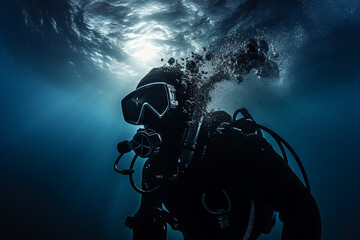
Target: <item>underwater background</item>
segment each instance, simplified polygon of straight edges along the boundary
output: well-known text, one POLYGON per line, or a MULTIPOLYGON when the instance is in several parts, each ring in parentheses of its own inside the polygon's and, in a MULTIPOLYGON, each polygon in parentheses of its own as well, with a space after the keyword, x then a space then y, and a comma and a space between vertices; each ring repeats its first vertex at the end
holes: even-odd
MULTIPOLYGON (((240 84, 230 80, 219 83, 213 91, 209 109, 223 109, 231 114, 238 108, 246 106, 257 122, 270 128, 288 141, 298 153, 307 171, 314 196, 318 203, 322 218, 323 239, 360 239, 360 139, 360 2, 356 0, 286 0, 191 1, 187 0, 164 1, 120 0, 1 0, 0 15, 0 154, 0 239, 130 239, 131 231, 124 226, 125 218, 138 209, 140 197, 130 186, 128 178, 115 173, 113 164, 117 156, 116 145, 120 141, 132 138, 137 128, 124 122, 120 106, 121 99, 136 87, 137 82, 152 68, 162 65, 161 58, 184 57, 212 44, 214 50, 232 47, 249 37, 264 38, 279 55, 276 61, 280 68, 280 79, 266 79, 250 78, 240 84)), ((282 223, 278 221, 273 231, 259 239, 280 239, 282 223)), ((182 239, 180 234, 169 229, 168 240, 182 239)), ((126 167, 131 156, 127 156, 121 164, 126 167)), ((138 179, 142 163, 138 162, 136 175, 138 179)), ((295 172, 299 174, 296 164, 292 161, 295 172)))

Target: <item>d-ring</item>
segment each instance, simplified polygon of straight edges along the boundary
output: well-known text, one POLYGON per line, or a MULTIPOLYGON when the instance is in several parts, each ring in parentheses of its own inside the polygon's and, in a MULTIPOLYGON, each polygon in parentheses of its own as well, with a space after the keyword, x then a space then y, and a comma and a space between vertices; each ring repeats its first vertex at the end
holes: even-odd
POLYGON ((202 198, 202 202, 203 206, 208 213, 209 211, 209 213, 217 215, 230 212, 232 207, 230 198, 225 190, 220 191, 224 194, 228 202, 228 208, 225 212, 225 209, 223 209, 215 210, 215 211, 210 209, 206 204, 205 201, 205 197, 206 193, 203 193, 202 198))

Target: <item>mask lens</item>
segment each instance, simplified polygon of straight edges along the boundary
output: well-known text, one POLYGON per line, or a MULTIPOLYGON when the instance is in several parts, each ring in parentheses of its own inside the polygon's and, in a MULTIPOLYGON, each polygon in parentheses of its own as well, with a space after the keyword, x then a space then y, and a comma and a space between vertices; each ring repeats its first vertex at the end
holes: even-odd
POLYGON ((132 122, 136 122, 138 121, 142 105, 135 97, 129 97, 131 98, 124 99, 122 102, 122 104, 123 114, 126 121, 131 123, 132 122))
POLYGON ((169 102, 166 85, 162 84, 154 84, 142 87, 136 90, 125 97, 122 101, 123 114, 126 121, 132 123, 138 123, 143 106, 145 103, 149 104, 152 109, 156 111, 155 114, 160 115, 164 114, 167 109, 169 105, 169 102))
POLYGON ((147 101, 158 113, 162 115, 165 112, 169 105, 169 100, 167 94, 167 89, 165 85, 156 85, 158 86, 153 86, 153 88, 149 88, 150 92, 150 93, 147 94, 147 101))

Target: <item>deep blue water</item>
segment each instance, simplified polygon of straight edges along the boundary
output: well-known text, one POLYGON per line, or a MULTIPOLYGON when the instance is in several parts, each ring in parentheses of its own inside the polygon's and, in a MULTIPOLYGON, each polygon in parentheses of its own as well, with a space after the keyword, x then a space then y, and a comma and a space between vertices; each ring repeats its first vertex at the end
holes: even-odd
MULTIPOLYGON (((124 123, 119 101, 136 86, 138 80, 153 67, 160 66, 160 57, 183 56, 211 43, 220 48, 227 40, 223 37, 238 29, 240 41, 249 35, 264 38, 280 53, 278 61, 281 71, 279 80, 251 80, 239 86, 232 82, 220 83, 213 93, 214 99, 211 106, 231 112, 242 106, 247 107, 257 121, 277 132, 293 146, 302 160, 309 177, 313 192, 321 211, 323 227, 323 239, 360 239, 360 206, 359 149, 360 95, 360 3, 356 1, 260 1, 114 1, 24 1, 1 0, 0 17, 0 132, 1 136, 0 153, 0 239, 130 239, 131 231, 124 226, 125 218, 137 210, 140 198, 131 188, 126 178, 116 174, 112 168, 113 162, 117 156, 116 143, 132 137, 137 128, 124 123)), ((274 231, 260 239, 280 239, 281 224, 278 220, 274 231)), ((181 239, 177 233, 169 232, 169 239, 181 239)))

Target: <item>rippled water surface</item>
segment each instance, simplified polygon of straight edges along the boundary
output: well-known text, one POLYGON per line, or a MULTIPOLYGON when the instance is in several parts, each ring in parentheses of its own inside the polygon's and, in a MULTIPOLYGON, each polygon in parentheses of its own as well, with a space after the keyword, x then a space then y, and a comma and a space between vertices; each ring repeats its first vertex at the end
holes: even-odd
MULTIPOLYGON (((323 220, 323 239, 360 239, 358 228, 360 211, 358 200, 360 196, 358 135, 360 131, 356 124, 360 121, 360 81, 360 2, 355 0, 282 1, 278 0, 160 1, 72 0, 1 0, 0 17, 0 73, 1 147, 2 159, 0 163, 0 239, 130 239, 130 232, 124 225, 125 217, 136 212, 140 197, 131 189, 126 178, 116 175, 111 166, 116 157, 116 145, 118 141, 131 138, 136 129, 123 121, 119 102, 151 68, 164 64, 161 59, 188 57, 193 52, 201 53, 204 46, 218 53, 235 51, 242 41, 250 37, 262 38, 269 42, 271 49, 279 55, 276 60, 280 69, 280 77, 276 79, 249 77, 239 84, 232 80, 219 83, 211 93, 213 99, 208 108, 224 109, 230 113, 240 107, 247 107, 257 121, 279 133, 297 150, 308 172, 314 195, 318 202, 323 220)), ((279 220, 274 231, 260 239, 280 239, 281 224, 279 220)), ((169 239, 181 239, 178 234, 169 231, 169 239)))

